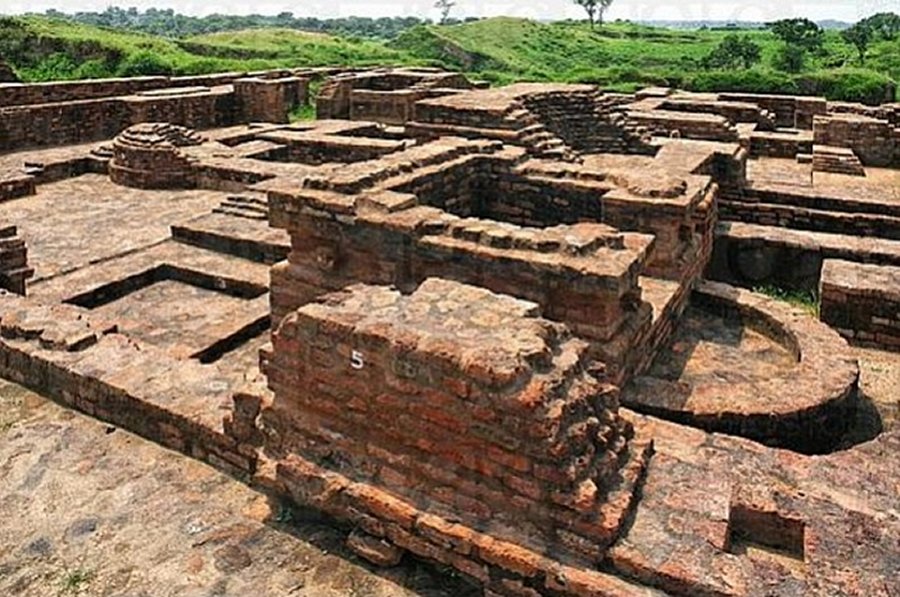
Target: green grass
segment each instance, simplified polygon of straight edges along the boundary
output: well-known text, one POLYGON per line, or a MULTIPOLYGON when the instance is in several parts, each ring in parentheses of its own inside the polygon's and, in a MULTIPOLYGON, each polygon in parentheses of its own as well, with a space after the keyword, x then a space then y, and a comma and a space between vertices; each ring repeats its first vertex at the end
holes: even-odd
POLYGON ((215 49, 219 52, 232 50, 250 55, 254 54, 290 62, 293 66, 334 66, 338 65, 361 66, 400 64, 412 62, 412 58, 404 53, 387 47, 379 42, 337 37, 320 33, 314 33, 285 29, 257 29, 240 31, 216 33, 187 38, 185 42, 215 49))
POLYGON ((795 76, 775 71, 772 65, 781 44, 768 30, 741 31, 762 47, 762 57, 759 65, 747 71, 705 71, 699 63, 732 31, 713 30, 677 31, 625 23, 611 23, 595 30, 580 22, 539 23, 523 19, 497 18, 453 26, 420 26, 406 32, 390 45, 411 54, 456 67, 498 83, 522 80, 592 83, 616 90, 630 91, 646 85, 665 85, 701 91, 727 89, 763 92, 822 93, 834 99, 879 101, 891 79, 900 80, 900 41, 879 43, 873 47, 867 68, 859 68, 852 48, 844 43, 836 31, 827 31, 823 53, 809 57, 806 71, 795 76))
POLYGON ((186 75, 228 71, 244 71, 303 66, 366 66, 380 64, 412 64, 415 59, 380 43, 278 29, 241 31, 200 36, 184 39, 173 39, 40 17, 0 18, 0 53, 25 81, 37 81, 159 74, 168 75, 186 75))
POLYGON ((71 570, 67 570, 60 582, 60 587, 58 593, 59 596, 78 595, 86 589, 86 585, 94 578, 95 574, 93 571, 78 568, 71 570))
POLYGON ((290 122, 307 121, 315 120, 317 115, 316 109, 316 105, 320 90, 322 85, 322 81, 312 81, 309 86, 309 97, 307 103, 296 107, 289 115, 290 122))
POLYGON ((700 63, 732 30, 671 30, 618 22, 593 30, 583 22, 540 23, 524 19, 501 17, 448 26, 416 25, 388 43, 286 29, 253 29, 173 39, 34 16, 18 18, 0 18, 0 52, 26 81, 148 74, 199 74, 219 71, 310 66, 431 65, 463 71, 473 77, 501 84, 516 81, 553 81, 597 84, 612 90, 631 91, 646 85, 664 85, 699 91, 720 90, 820 94, 831 99, 874 102, 883 101, 892 81, 900 80, 900 40, 873 44, 867 64, 860 65, 854 49, 844 42, 837 31, 826 31, 823 52, 809 57, 804 73, 786 74, 772 67, 781 44, 769 30, 741 31, 762 47, 762 62, 748 70, 708 71, 700 63))
POLYGON ((769 285, 764 286, 754 287, 753 291, 770 297, 797 307, 818 318, 820 313, 820 303, 819 298, 816 293, 812 291, 794 290, 785 289, 769 285))

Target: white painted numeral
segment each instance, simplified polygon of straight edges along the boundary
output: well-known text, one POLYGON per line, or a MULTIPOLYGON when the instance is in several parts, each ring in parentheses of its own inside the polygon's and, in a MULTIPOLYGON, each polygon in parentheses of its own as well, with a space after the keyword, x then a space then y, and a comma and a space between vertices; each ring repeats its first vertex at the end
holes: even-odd
POLYGON ((351 352, 351 366, 353 369, 360 370, 364 368, 364 358, 362 353, 355 350, 351 352))

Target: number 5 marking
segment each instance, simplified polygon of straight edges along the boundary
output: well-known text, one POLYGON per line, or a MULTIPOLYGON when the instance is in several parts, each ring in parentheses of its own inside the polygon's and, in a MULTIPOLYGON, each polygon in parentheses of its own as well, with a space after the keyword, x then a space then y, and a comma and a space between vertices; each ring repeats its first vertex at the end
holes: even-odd
POLYGON ((351 360, 350 358, 351 367, 356 370, 360 370, 364 368, 364 358, 362 353, 355 350, 351 352, 351 360))

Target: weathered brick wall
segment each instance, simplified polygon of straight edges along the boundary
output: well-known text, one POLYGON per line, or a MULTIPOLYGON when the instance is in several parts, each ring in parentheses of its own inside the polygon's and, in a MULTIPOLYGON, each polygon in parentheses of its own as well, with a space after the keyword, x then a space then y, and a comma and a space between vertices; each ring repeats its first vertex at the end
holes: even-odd
POLYGON ((267 451, 282 460, 294 455, 325 469, 414 503, 421 512, 454 517, 463 527, 480 528, 490 524, 492 537, 546 550, 560 560, 596 562, 616 535, 629 499, 611 505, 605 501, 620 468, 637 455, 629 449, 630 428, 617 414, 617 391, 586 374, 586 344, 569 338, 563 327, 538 318, 537 305, 446 280, 430 279, 408 297, 388 288, 357 286, 307 306, 286 317, 273 337, 273 349, 265 371, 275 399, 262 416, 267 451))
MULTIPOLYGON (((272 269, 271 300, 274 325, 293 310, 326 293, 356 282, 395 286, 408 291, 430 276, 466 282, 540 303, 549 318, 566 323, 580 335, 593 341, 594 354, 606 362, 612 379, 629 375, 628 355, 635 340, 650 323, 650 307, 641 301, 638 280, 653 241, 645 235, 619 233, 601 224, 582 224, 542 229, 526 228, 481 219, 456 217, 432 207, 411 207, 391 215, 365 209, 349 218, 338 205, 347 203, 344 195, 269 192, 273 225, 289 230, 293 246, 287 262, 272 269)), ((371 194, 366 201, 414 205, 413 196, 390 193, 383 199, 371 194)))
POLYGON ((723 116, 733 123, 751 123, 757 125, 757 130, 773 130, 776 124, 774 115, 758 105, 750 102, 724 101, 713 101, 706 99, 695 98, 684 96, 669 98, 659 104, 659 110, 710 114, 723 116))
POLYGON ((51 145, 58 145, 94 141, 112 138, 130 124, 128 107, 124 102, 114 99, 100 99, 61 103, 54 103, 23 107, 0 108, 0 152, 51 145))
POLYGON ((210 404, 228 405, 231 401, 230 392, 208 382, 219 374, 214 365, 204 365, 195 360, 179 361, 160 348, 114 333, 108 322, 93 322, 82 309, 66 304, 47 305, 0 293, 0 317, 3 323, 0 345, 0 375, 65 405, 203 461, 240 478, 247 478, 255 472, 258 449, 248 443, 241 443, 223 433, 220 409, 209 409, 210 404))
POLYGON ((433 96, 432 90, 443 89, 470 89, 474 86, 465 76, 457 73, 411 69, 387 69, 338 74, 327 81, 321 89, 317 99, 317 117, 321 119, 342 119, 367 120, 391 124, 403 124, 412 119, 414 112, 413 104, 420 99, 433 96))
POLYGON ((296 163, 315 165, 338 162, 343 163, 355 163, 373 159, 395 152, 404 147, 404 142, 381 139, 359 138, 347 136, 318 134, 314 132, 295 136, 290 133, 277 132, 260 137, 283 146, 281 160, 296 163))
POLYGON ((351 94, 350 105, 350 119, 379 122, 394 125, 400 125, 412 120, 415 112, 414 104, 418 101, 430 95, 424 90, 418 89, 408 89, 392 91, 356 90, 351 94))
POLYGON ((646 111, 630 110, 627 114, 628 119, 637 125, 644 127, 656 135, 665 137, 674 136, 687 139, 709 140, 716 141, 738 141, 738 132, 734 125, 723 116, 712 114, 697 114, 682 112, 659 110, 646 111))
POLYGON ((0 108, 0 152, 36 147, 81 143, 110 139, 129 126, 141 122, 170 122, 183 125, 191 125, 201 129, 234 124, 233 95, 226 87, 208 92, 169 97, 148 97, 138 96, 46 104, 24 107, 0 108))
POLYGON ((238 79, 234 81, 236 120, 244 122, 269 122, 284 123, 288 122, 290 112, 297 106, 304 105, 308 102, 309 80, 304 78, 288 77, 276 79, 250 78, 238 79))
POLYGON ((596 185, 523 174, 511 170, 507 160, 478 156, 434 172, 426 171, 394 189, 400 192, 416 195, 421 203, 438 208, 462 217, 474 217, 536 228, 590 221, 597 222, 603 221, 603 202, 596 185))
POLYGON ((165 77, 161 76, 77 81, 0 85, 0 107, 65 102, 132 95, 140 92, 161 89, 203 86, 210 87, 229 84, 234 80, 243 76, 243 73, 220 73, 219 74, 179 77, 165 77))
POLYGON ((827 102, 824 98, 814 97, 791 96, 739 93, 721 93, 718 98, 727 101, 734 101, 754 103, 774 114, 777 126, 781 127, 807 129, 812 128, 813 118, 817 115, 825 114, 827 110, 827 102))
POLYGON ((161 96, 132 96, 123 99, 128 108, 128 117, 129 125, 144 122, 164 122, 194 128, 199 130, 234 124, 238 122, 234 94, 231 87, 225 86, 183 95, 161 96))
POLYGON ((895 162, 896 141, 894 128, 887 121, 851 114, 833 114, 826 116, 816 116, 814 124, 814 138, 815 144, 849 148, 853 150, 865 166, 889 167, 895 162))
POLYGON ((795 134, 779 131, 777 132, 753 132, 750 136, 750 153, 754 157, 794 158, 799 154, 812 154, 813 136, 806 131, 795 134))
POLYGON ((34 275, 34 269, 28 266, 26 242, 18 236, 17 229, 13 226, 0 227, 0 288, 22 295, 26 294, 26 281, 34 275))
POLYGON ((822 321, 835 328, 850 341, 900 352, 900 267, 894 266, 863 264, 826 258, 823 264, 820 287, 821 307, 820 316, 822 321))
POLYGON ((0 202, 35 194, 36 190, 36 184, 35 177, 24 173, 8 173, 0 178, 0 202))
POLYGON ((199 83, 215 83, 235 79, 234 75, 226 74, 206 77, 170 78, 163 77, 63 84, 49 84, 47 97, 41 96, 42 86, 20 85, 15 88, 0 85, 0 97, 6 89, 11 103, 20 104, 24 100, 34 100, 31 105, 14 105, 0 108, 0 152, 36 147, 81 143, 112 138, 130 125, 141 122, 169 122, 199 129, 219 127, 257 119, 286 122, 289 111, 297 104, 306 101, 307 80, 293 77, 278 79, 251 79, 237 86, 243 94, 240 99, 232 86, 194 87, 187 85, 199 83), (175 83, 186 86, 168 90, 175 83), (83 96, 94 99, 65 99, 83 96), (47 98, 58 98, 51 103, 47 98))
POLYGON ((130 95, 147 90, 165 88, 168 82, 168 77, 136 77, 134 78, 55 82, 27 84, 0 85, 0 107, 66 102, 130 95))
POLYGON ((725 220, 814 231, 900 240, 900 227, 895 216, 861 212, 860 216, 852 212, 836 210, 829 210, 829 197, 824 194, 809 193, 798 200, 797 195, 783 193, 774 189, 753 188, 744 190, 740 195, 729 196, 720 203, 720 217, 725 220), (821 208, 808 208, 817 202, 821 208), (803 205, 796 204, 802 200, 803 205))

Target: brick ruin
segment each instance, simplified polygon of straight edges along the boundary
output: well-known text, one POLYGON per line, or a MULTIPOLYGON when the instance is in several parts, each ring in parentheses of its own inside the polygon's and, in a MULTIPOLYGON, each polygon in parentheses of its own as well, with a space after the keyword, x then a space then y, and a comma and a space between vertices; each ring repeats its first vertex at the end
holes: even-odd
POLYGON ((526 84, 490 89, 452 73, 414 69, 236 73, 189 79, 153 78, 0 87, 0 285, 10 291, 0 296, 0 374, 65 404, 199 459, 282 499, 323 512, 348 532, 348 546, 376 565, 395 566, 406 553, 438 563, 483 586, 486 595, 890 595, 897 591, 900 527, 895 520, 898 432, 888 428, 858 437, 858 366, 845 339, 892 350, 900 345, 898 314, 900 106, 836 104, 820 98, 688 93, 655 87, 632 95, 605 93, 591 86, 526 84), (821 290, 821 320, 744 288, 768 284, 821 290), (311 79, 324 77, 316 121, 288 122, 289 111, 305 101, 311 79))
POLYGON ((369 121, 395 125, 402 125, 412 119, 418 100, 454 93, 459 90, 471 89, 475 86, 465 77, 459 74, 424 68, 399 68, 395 69, 380 69, 341 73, 328 78, 322 86, 316 100, 317 116, 321 119, 348 119, 369 121))

